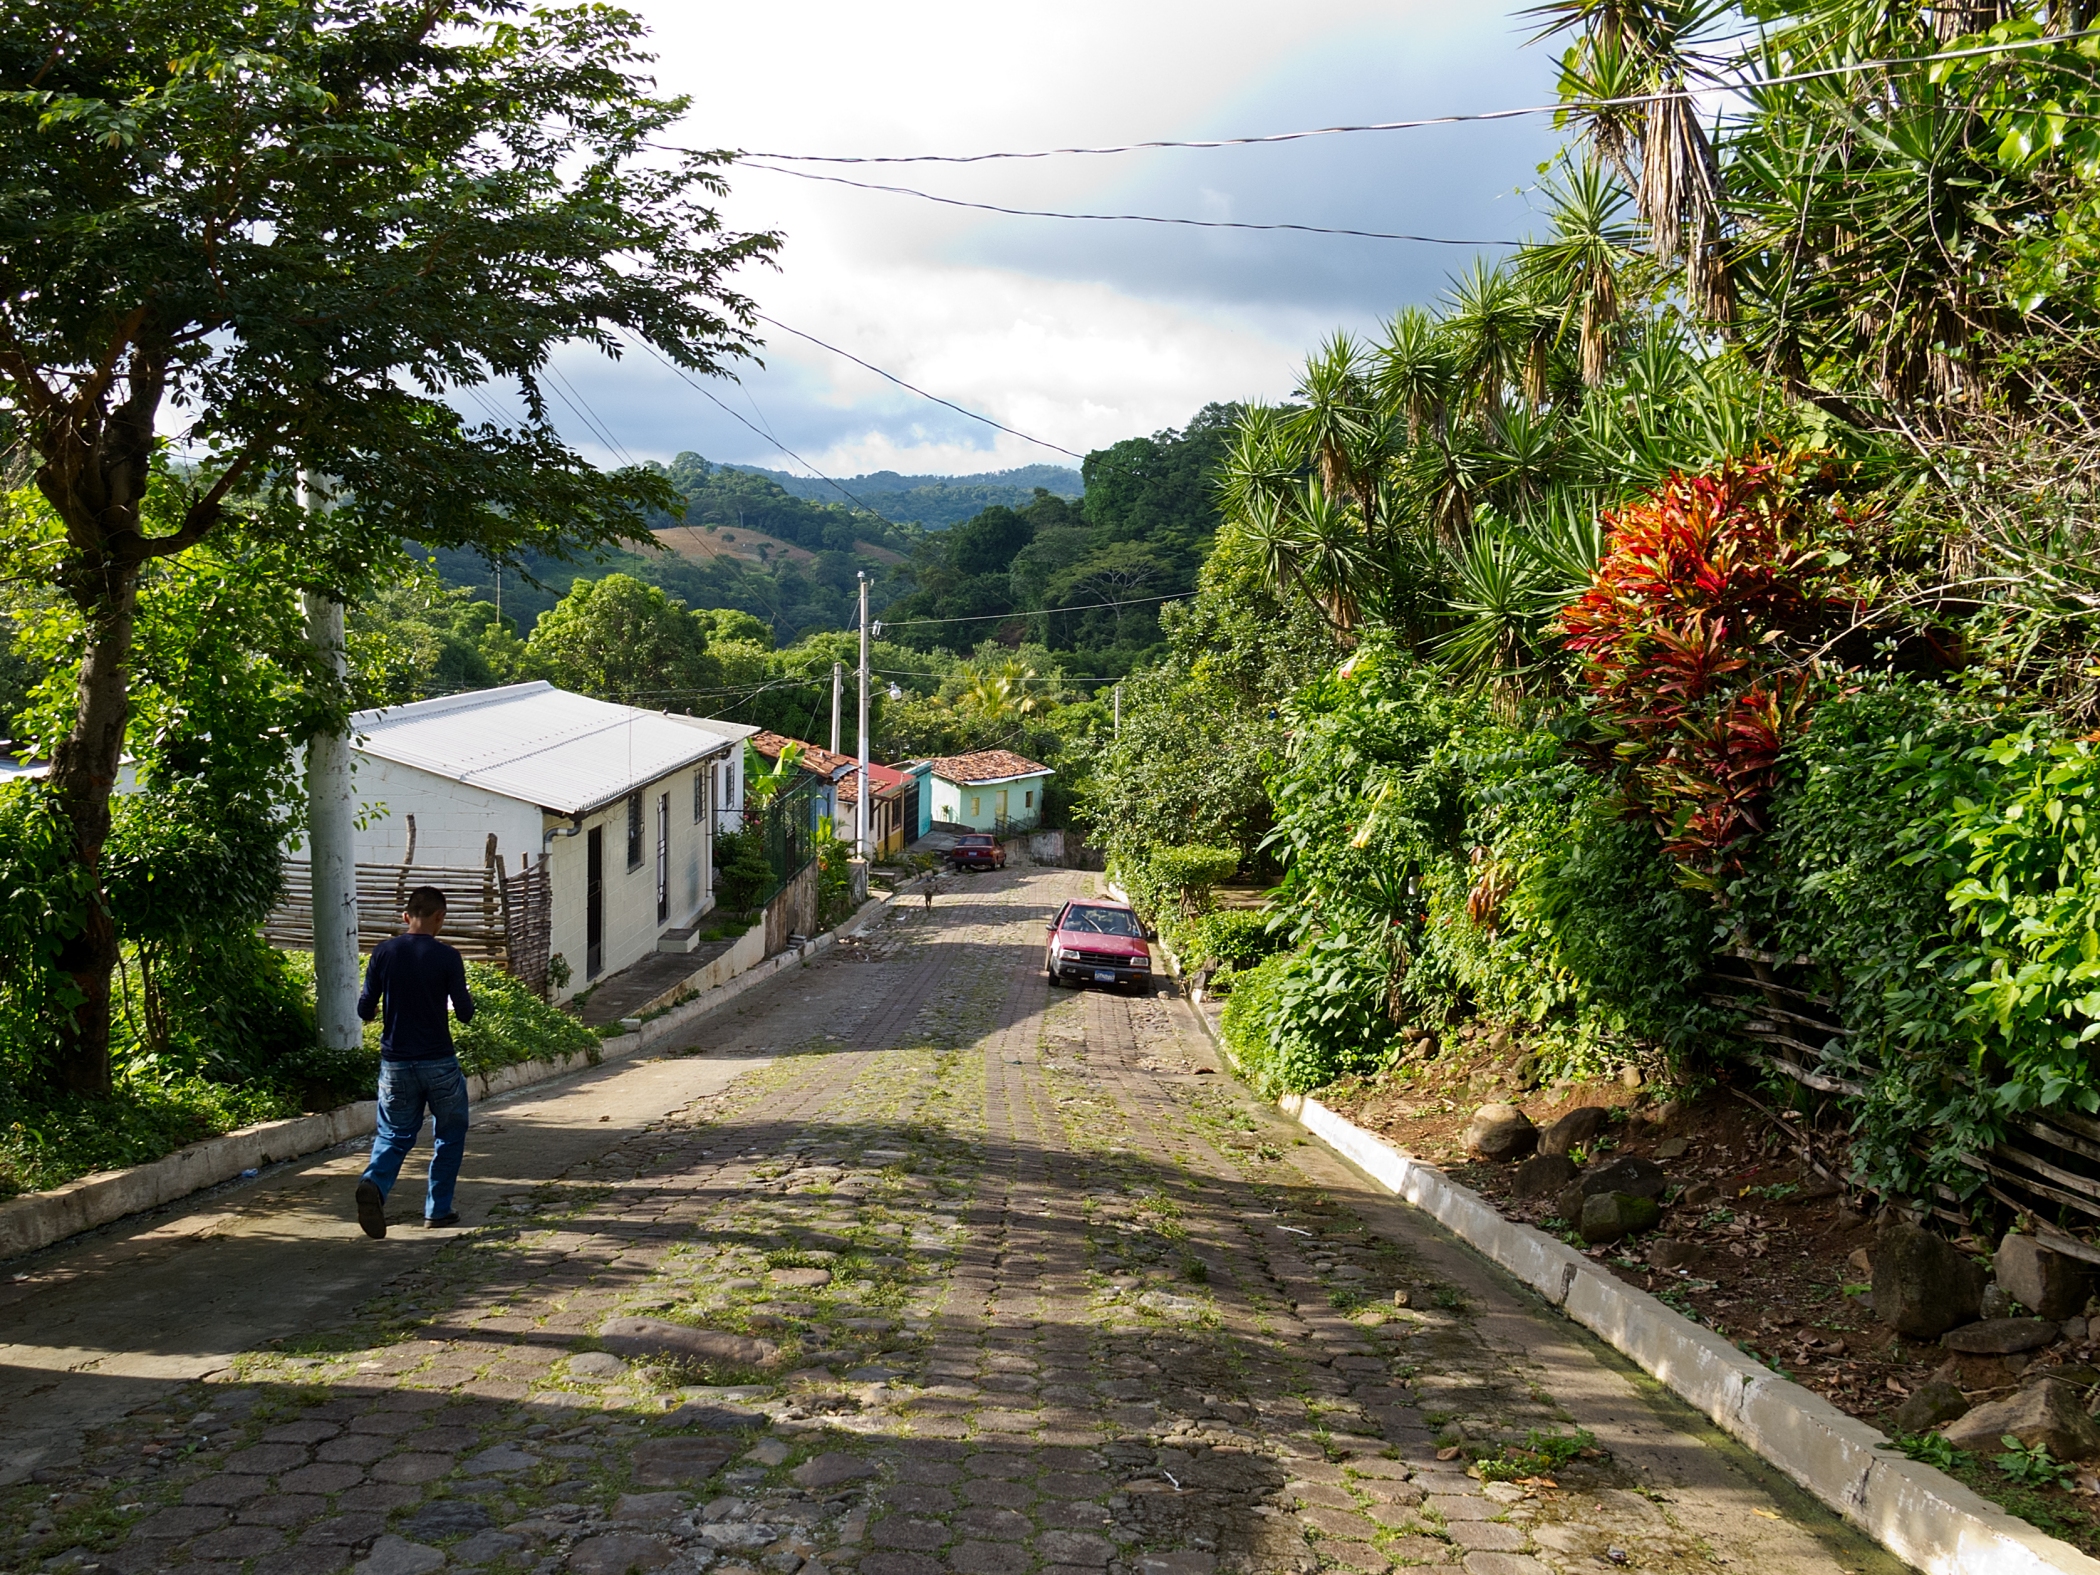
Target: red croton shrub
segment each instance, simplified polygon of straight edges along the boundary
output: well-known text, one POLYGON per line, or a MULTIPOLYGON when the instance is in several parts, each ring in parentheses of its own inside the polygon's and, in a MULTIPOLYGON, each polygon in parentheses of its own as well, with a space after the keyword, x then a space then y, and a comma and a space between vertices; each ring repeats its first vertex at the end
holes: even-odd
POLYGON ((1839 506, 1806 506, 1786 466, 1769 462, 1732 461, 1710 476, 1674 476, 1653 494, 1606 516, 1610 545, 1589 589, 1560 615, 1560 636, 1580 662, 1597 736, 1627 768, 1627 796, 1659 824, 1668 848, 1690 880, 1712 890, 1735 868, 1740 844, 1763 828, 1763 812, 1784 742, 1804 724, 1811 705, 1815 646, 1854 601, 1838 577, 1853 524, 1839 506))

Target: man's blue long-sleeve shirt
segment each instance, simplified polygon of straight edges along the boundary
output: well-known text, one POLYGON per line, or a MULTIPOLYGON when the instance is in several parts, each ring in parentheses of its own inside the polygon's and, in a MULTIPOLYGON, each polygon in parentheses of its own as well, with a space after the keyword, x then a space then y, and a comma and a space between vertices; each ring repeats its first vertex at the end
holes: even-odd
POLYGON ((371 1022, 384 999, 382 1055, 385 1060, 404 1061, 445 1058, 454 1054, 447 1013, 448 1002, 462 1024, 470 1021, 475 1013, 460 952, 429 935, 403 934, 381 944, 370 956, 358 1005, 360 1019, 371 1022))

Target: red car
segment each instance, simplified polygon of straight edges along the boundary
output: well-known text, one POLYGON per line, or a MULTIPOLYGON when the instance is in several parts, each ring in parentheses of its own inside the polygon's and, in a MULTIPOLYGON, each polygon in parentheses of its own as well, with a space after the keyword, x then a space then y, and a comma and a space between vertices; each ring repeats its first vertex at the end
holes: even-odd
POLYGON ((1136 914, 1124 904, 1095 900, 1066 903, 1052 923, 1046 946, 1045 968, 1052 985, 1092 983, 1150 988, 1152 974, 1146 934, 1136 914))
POLYGON ((965 834, 958 837, 946 855, 952 868, 958 871, 994 869, 1004 868, 1006 862, 1006 851, 996 837, 990 834, 965 834))

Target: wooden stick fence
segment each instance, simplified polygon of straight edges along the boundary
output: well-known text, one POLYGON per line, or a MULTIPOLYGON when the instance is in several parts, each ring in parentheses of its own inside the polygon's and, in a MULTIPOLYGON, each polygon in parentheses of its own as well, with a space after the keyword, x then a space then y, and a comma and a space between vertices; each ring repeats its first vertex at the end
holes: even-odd
MULTIPOLYGON (((494 834, 488 836, 482 868, 416 865, 413 817, 409 817, 408 857, 400 864, 356 864, 355 871, 359 950, 366 953, 401 932, 400 917, 410 891, 421 885, 435 886, 446 893, 448 903, 443 938, 469 960, 498 965, 541 994, 546 989, 551 925, 551 892, 546 867, 521 854, 519 871, 508 874, 494 834)), ((311 864, 306 858, 287 858, 283 865, 284 892, 263 923, 264 938, 282 950, 313 950, 311 864)))
MULTIPOLYGON (((1863 1053, 1845 1045, 1851 1033, 1834 1021, 1836 1001, 1801 986, 1809 962, 1738 947, 1720 961, 1706 999, 1738 1014, 1733 1033, 1749 1044, 1749 1060, 1817 1092, 1856 1100, 1867 1088, 1846 1070, 1873 1069, 1863 1053), (1835 1068, 1825 1057, 1844 1049, 1835 1068)), ((2100 1263, 2100 1247, 2071 1236, 2065 1224, 2100 1229, 2100 1121, 2076 1111, 2053 1109, 2043 1114, 2008 1116, 2005 1137, 1985 1153, 1960 1155, 1960 1162, 1984 1176, 1983 1192, 2025 1217, 2052 1247, 2089 1262, 2100 1263)), ((1936 1214, 1958 1223, 1968 1223, 1953 1189, 1938 1185, 1936 1214)))

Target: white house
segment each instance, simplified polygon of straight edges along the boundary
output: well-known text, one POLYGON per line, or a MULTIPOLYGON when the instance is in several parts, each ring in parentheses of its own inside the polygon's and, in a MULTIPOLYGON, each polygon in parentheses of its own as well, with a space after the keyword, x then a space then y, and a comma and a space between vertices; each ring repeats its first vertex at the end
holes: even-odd
POLYGON ((566 960, 571 974, 557 1000, 656 951, 667 932, 684 929, 714 905, 712 843, 717 824, 733 826, 742 807, 741 743, 755 728, 607 703, 533 682, 358 713, 352 718, 354 789, 362 810, 354 855, 359 864, 399 864, 408 853, 408 817, 414 815, 416 865, 481 867, 491 833, 510 871, 544 862, 550 879, 549 950, 566 960))

